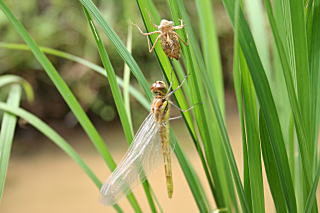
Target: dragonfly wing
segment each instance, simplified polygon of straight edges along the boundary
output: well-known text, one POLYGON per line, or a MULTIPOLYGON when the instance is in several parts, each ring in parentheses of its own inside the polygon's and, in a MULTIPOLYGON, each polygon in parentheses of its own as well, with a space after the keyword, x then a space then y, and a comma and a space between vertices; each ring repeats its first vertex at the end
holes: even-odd
POLYGON ((154 115, 150 113, 145 120, 138 131, 128 151, 123 158, 111 175, 103 185, 100 190, 102 197, 102 202, 107 205, 112 205, 118 202, 121 197, 125 195, 135 186, 139 184, 139 180, 141 181, 145 180, 146 176, 161 162, 162 158, 161 145, 158 134, 159 126, 155 119, 154 115))

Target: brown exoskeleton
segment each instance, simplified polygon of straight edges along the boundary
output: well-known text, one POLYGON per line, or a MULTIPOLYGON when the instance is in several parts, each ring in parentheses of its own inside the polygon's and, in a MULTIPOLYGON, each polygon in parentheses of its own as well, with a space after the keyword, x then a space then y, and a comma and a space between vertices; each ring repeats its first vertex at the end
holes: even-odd
POLYGON ((148 40, 148 44, 149 52, 151 53, 155 47, 155 46, 160 38, 161 42, 162 48, 168 57, 173 58, 177 60, 180 58, 180 49, 181 49, 179 41, 180 39, 185 45, 189 44, 183 40, 175 31, 176 30, 181 29, 184 27, 183 22, 184 21, 180 20, 180 25, 176 26, 174 26, 174 22, 173 21, 169 21, 165 19, 162 19, 159 26, 155 25, 154 25, 159 30, 153 32, 145 33, 136 25, 142 35, 146 35, 144 36, 155 34, 160 34, 156 39, 152 47, 151 47, 149 39, 148 40))

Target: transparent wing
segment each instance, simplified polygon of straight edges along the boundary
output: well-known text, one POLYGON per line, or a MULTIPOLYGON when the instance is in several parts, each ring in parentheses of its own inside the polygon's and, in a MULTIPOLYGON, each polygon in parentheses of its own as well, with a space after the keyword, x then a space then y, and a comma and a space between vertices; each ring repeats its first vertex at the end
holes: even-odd
POLYGON ((122 160, 114 171, 111 175, 103 185, 100 190, 102 197, 102 203, 108 205, 112 205, 118 202, 118 200, 129 192, 129 190, 138 185, 140 180, 145 180, 146 176, 155 168, 162 162, 162 157, 161 144, 159 140, 158 129, 159 131, 159 124, 155 120, 154 116, 151 112, 145 120, 138 131, 128 151, 122 160))

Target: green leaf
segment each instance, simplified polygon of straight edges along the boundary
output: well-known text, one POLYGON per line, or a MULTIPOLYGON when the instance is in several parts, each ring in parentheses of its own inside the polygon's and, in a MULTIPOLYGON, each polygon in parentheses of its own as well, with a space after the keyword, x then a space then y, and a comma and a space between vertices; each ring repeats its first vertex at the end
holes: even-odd
POLYGON ((319 182, 320 172, 320 165, 318 162, 318 166, 315 177, 314 178, 310 192, 308 196, 305 208, 305 212, 307 213, 311 212, 311 211, 313 207, 316 203, 316 194, 319 182))
MULTIPOLYGON (((41 51, 48 54, 56 56, 73 61, 88 67, 89 68, 106 77, 107 77, 107 74, 103 68, 89 61, 82 58, 65 52, 50 48, 46 47, 40 47, 41 51)), ((148 100, 136 89, 133 86, 129 85, 129 92, 132 96, 136 98, 137 101, 144 107, 148 109, 150 108, 150 104, 148 100)), ((5 48, 17 50, 30 50, 30 49, 27 45, 19 44, 14 43, 0 42, 0 47, 5 48)), ((121 78, 117 76, 117 81, 119 85, 119 86, 124 87, 124 82, 121 78)))
MULTIPOLYGON (((9 162, 10 155, 13 139, 17 120, 16 116, 6 113, 5 112, 2 118, 0 136, 0 202, 3 195, 5 183, 6 176, 9 162)), ((21 94, 21 89, 20 85, 13 85, 10 87, 10 91, 7 100, 7 105, 10 107, 15 107, 19 106, 20 102, 21 94)))
MULTIPOLYGON (((160 17, 155 8, 152 1, 146 0, 138 0, 137 3, 144 22, 146 27, 147 31, 150 32, 154 30, 153 21, 158 24, 160 21, 160 17), (150 12, 151 10, 151 14, 155 20, 150 19, 150 12), (149 10, 150 7, 150 11, 149 10)), ((162 69, 164 74, 170 83, 172 83, 172 89, 176 88, 179 84, 171 64, 174 64, 168 58, 163 51, 160 45, 157 44, 154 50, 160 65, 162 69)), ((198 139, 195 133, 194 127, 192 122, 190 114, 188 112, 182 114, 186 122, 189 131, 192 137, 201 160, 204 166, 206 163, 201 150, 201 146, 199 144, 198 139)), ((180 108, 184 109, 188 108, 188 106, 184 96, 182 90, 178 90, 173 94, 180 108)), ((155 42, 156 36, 152 35, 149 37, 152 44, 155 42)), ((204 169, 208 177, 211 178, 206 167, 204 169)), ((193 181, 189 181, 190 176, 185 176, 189 184, 193 181)), ((193 187, 198 187, 190 185, 191 190, 198 190, 193 187)), ((182 170, 188 170, 188 167, 184 168, 180 163, 182 170)), ((197 203, 198 204, 200 203, 196 200, 201 198, 194 197, 197 203)), ((209 182, 211 189, 213 185, 209 182)), ((189 79, 191 76, 187 78, 189 82, 189 79)), ((203 208, 198 205, 200 209, 203 208)), ((183 155, 179 157, 184 157, 183 155)), ((192 165, 188 165, 189 167, 192 165)))
MULTIPOLYGON (((298 0, 296 1, 289 1, 290 13, 291 20, 292 26, 292 31, 294 54, 296 79, 297 87, 297 91, 302 117, 302 121, 307 131, 305 131, 306 133, 307 140, 310 141, 310 130, 309 126, 311 122, 310 112, 311 108, 310 85, 310 78, 309 65, 306 29, 305 12, 304 0, 298 0)), ((308 156, 302 156, 302 158, 306 158, 308 156)), ((305 154, 311 154, 311 151, 305 154)))
MULTIPOLYGON (((123 81, 123 93, 125 109, 126 109, 129 121, 131 124, 132 125, 131 117, 130 102, 130 95, 129 97, 130 91, 130 68, 126 65, 128 64, 124 64, 123 81)), ((132 45, 132 26, 129 22, 128 27, 127 44, 127 48, 130 53, 131 53, 132 45)))
POLYGON ((192 166, 186 157, 183 151, 180 147, 179 143, 177 143, 173 131, 170 131, 170 136, 171 144, 174 144, 175 148, 174 150, 180 165, 185 176, 192 193, 194 197, 200 212, 206 213, 210 211, 210 206, 206 197, 204 193, 204 190, 197 175, 194 170, 192 166))
POLYGON ((8 75, 4 75, 0 76, 0 87, 4 87, 4 86, 13 84, 18 83, 23 87, 26 94, 26 96, 29 102, 32 102, 34 99, 34 93, 31 85, 24 79, 18 76, 14 75, 6 74, 8 75))
MULTIPOLYGON (((95 39, 99 52, 101 59, 107 73, 109 82, 111 88, 112 96, 113 96, 120 119, 127 141, 130 145, 134 137, 133 133, 133 129, 127 114, 121 93, 120 89, 116 81, 116 76, 112 65, 108 56, 107 52, 101 39, 98 33, 91 17, 87 10, 83 7, 85 14, 90 26, 90 28, 95 39)), ((151 195, 148 180, 144 184, 145 192, 148 198, 149 204, 152 212, 157 212, 156 208, 151 195)), ((140 212, 142 211, 135 200, 132 204, 136 211, 140 212)))
MULTIPOLYGON (((242 56, 238 38, 239 30, 238 31, 239 21, 240 2, 241 1, 237 0, 235 8, 236 16, 235 14, 234 39, 234 46, 233 69, 233 73, 235 92, 237 101, 237 105, 239 114, 242 136, 243 164, 244 169, 243 173, 244 183, 244 192, 247 200, 251 200, 251 195, 250 178, 248 160, 248 154, 246 136, 246 128, 244 119, 243 100, 243 88, 242 84, 243 84, 240 66, 240 54, 242 56)), ((248 204, 250 209, 252 209, 252 204, 250 201, 248 204)), ((243 61, 242 64, 246 64, 243 61)))
POLYGON ((79 0, 83 6, 87 9, 101 27, 104 32, 110 40, 113 45, 115 46, 116 50, 118 53, 120 55, 130 68, 134 76, 135 76, 139 83, 143 88, 150 102, 152 95, 150 91, 149 86, 143 74, 138 65, 132 56, 127 49, 118 36, 105 20, 102 16, 100 12, 91 0, 79 0))
POLYGON ((244 210, 247 211, 248 207, 240 177, 224 122, 224 118, 220 108, 213 82, 206 72, 204 72, 205 68, 199 48, 197 44, 197 40, 191 27, 191 23, 183 3, 181 0, 175 1, 170 0, 169 3, 175 21, 182 17, 186 24, 185 30, 182 30, 182 34, 185 39, 188 33, 188 37, 190 44, 188 48, 184 48, 184 55, 187 59, 187 67, 191 75, 191 82, 190 86, 194 94, 194 101, 200 101, 204 103, 199 109, 195 108, 195 113, 199 130, 205 146, 207 160, 211 168, 211 173, 213 177, 216 172, 220 177, 215 179, 215 183, 217 184, 221 183, 222 192, 226 200, 231 200, 232 206, 231 208, 237 208, 237 201, 234 195, 234 189, 230 182, 234 181, 240 202, 244 210), (225 165, 217 163, 215 162, 225 162, 225 165), (208 97, 204 95, 208 93, 208 97), (217 168, 219 172, 215 171, 217 168), (207 103, 209 99, 211 101, 207 103), (217 179, 220 182, 216 182, 217 179))
MULTIPOLYGON (((160 65, 167 80, 172 84, 172 88, 174 89, 179 86, 179 82, 177 79, 176 75, 173 71, 173 69, 169 60, 162 49, 159 43, 155 47, 154 52, 155 52, 160 65)), ((154 27, 152 21, 150 18, 150 11, 146 8, 154 8, 153 3, 148 0, 137 0, 137 3, 145 25, 148 32, 154 31, 154 27)), ((187 126, 193 139, 196 141, 198 141, 193 123, 192 124, 190 112, 182 113, 187 125, 187 126)), ((178 106, 182 109, 187 109, 188 105, 186 100, 183 94, 182 90, 177 90, 174 94, 175 99, 177 100, 178 106)), ((156 11, 157 10, 152 9, 151 15, 155 18, 156 23, 160 22, 160 18, 156 11)), ((149 37, 150 39, 152 45, 156 39, 156 35, 152 35, 149 37)))
MULTIPOLYGON (((253 81, 258 100, 260 104, 261 110, 266 120, 266 125, 271 138, 272 146, 275 152, 276 162, 280 178, 281 187, 285 196, 288 207, 291 212, 296 212, 297 210, 296 201, 293 184, 287 154, 285 147, 279 119, 271 91, 264 69, 260 59, 251 33, 242 11, 240 11, 239 18, 239 42, 247 62, 251 77, 253 81)), ((228 13, 232 23, 234 24, 235 16, 234 10, 235 6, 233 1, 229 0, 222 0, 228 13)))
MULTIPOLYGON (((309 116, 304 113, 310 113, 308 112, 302 113, 301 109, 301 105, 299 105, 295 91, 293 80, 290 69, 289 63, 282 43, 280 37, 271 6, 270 0, 266 0, 265 2, 269 19, 277 47, 278 52, 281 60, 283 73, 285 78, 288 93, 291 106, 296 127, 299 145, 301 156, 304 174, 306 178, 307 183, 306 188, 308 190, 310 182, 311 174, 311 170, 307 169, 311 162, 310 156, 310 147, 308 147, 308 142, 310 138, 307 134, 306 130, 307 126, 304 122, 304 117, 309 116)), ((297 86, 301 87, 302 85, 297 86)))
POLYGON ((266 74, 269 80, 271 77, 271 68, 269 52, 270 52, 268 39, 268 35, 267 28, 265 22, 265 15, 263 6, 263 2, 259 0, 245 0, 244 3, 246 11, 248 15, 248 20, 250 27, 252 31, 253 37, 257 46, 257 49, 262 62, 264 69, 265 67, 266 74))
POLYGON ((119 87, 116 80, 116 75, 106 50, 97 30, 89 13, 84 7, 83 9, 91 30, 97 45, 100 57, 103 65, 107 74, 108 78, 107 78, 111 89, 112 95, 114 99, 116 106, 120 119, 124 132, 126 139, 128 141, 129 145, 133 139, 133 129, 129 121, 128 115, 125 108, 122 95, 119 87))
POLYGON ((57 71, 48 59, 42 52, 34 40, 30 36, 21 23, 16 18, 2 0, 0 2, 0 7, 9 20, 16 30, 25 41, 39 62, 44 68, 50 78, 53 82, 64 99, 80 123, 83 127, 94 144, 110 168, 115 168, 115 163, 105 145, 103 140, 89 119, 71 91, 67 85, 63 80, 57 71))
POLYGON ((268 131, 264 117, 260 109, 259 118, 260 138, 261 142, 261 146, 266 173, 267 175, 269 186, 277 212, 288 212, 284 193, 282 192, 281 183, 281 177, 280 179, 279 174, 277 171, 277 164, 275 154, 272 148, 271 138, 268 131))
POLYGON ((235 38, 235 50, 234 69, 235 83, 237 91, 238 108, 239 110, 243 137, 244 163, 245 169, 244 177, 247 199, 251 201, 250 206, 253 212, 265 212, 262 170, 260 143, 258 119, 258 105, 252 80, 244 57, 240 47, 238 39, 239 29, 239 22, 240 2, 236 7, 236 14, 237 14, 235 26, 236 35, 235 38))
POLYGON ((203 50, 203 54, 206 66, 206 71, 208 72, 208 76, 213 80, 215 89, 222 114, 224 115, 225 104, 224 103, 224 88, 223 81, 221 60, 217 33, 216 32, 216 27, 215 20, 213 12, 212 4, 210 0, 199 0, 195 1, 197 9, 199 16, 199 20, 201 36, 200 40, 202 45, 203 50))
POLYGON ((312 28, 310 34, 311 39, 310 44, 310 55, 309 60, 310 58, 311 93, 311 98, 312 102, 311 107, 312 107, 311 112, 311 118, 316 118, 311 120, 312 124, 311 126, 312 130, 312 137, 311 141, 313 141, 313 145, 311 147, 311 151, 314 150, 313 157, 315 163, 318 159, 318 154, 317 150, 319 133, 320 113, 320 83, 319 85, 320 79, 320 59, 319 61, 320 55, 320 28, 318 27, 320 24, 320 3, 318 0, 317 3, 314 3, 314 8, 312 24, 312 28))
MULTIPOLYGON (((99 190, 102 184, 101 182, 90 168, 83 160, 79 155, 68 143, 65 139, 64 139, 54 130, 44 122, 32 114, 23 109, 16 106, 12 106, 12 104, 8 104, 0 102, 0 110, 11 114, 8 114, 13 117, 18 116, 24 119, 47 137, 60 148, 75 161, 88 176, 98 189, 99 190)), ((119 206, 115 205, 114 207, 117 211, 118 212, 123 212, 119 206)))
POLYGON ((255 212, 265 212, 264 199, 263 180, 260 147, 259 132, 257 103, 252 81, 244 59, 242 54, 241 56, 240 62, 243 84, 243 99, 245 119, 247 139, 248 163, 250 182, 251 193, 252 211, 255 212))
MULTIPOLYGON (((103 158, 108 167, 112 170, 115 170, 116 165, 112 157, 101 136, 93 125, 75 97, 67 85, 63 80, 57 71, 48 59, 39 48, 35 41, 33 40, 20 22, 16 18, 2 0, 0 2, 0 9, 2 10, 16 30, 25 41, 38 61, 42 65, 49 77, 57 88, 59 92, 62 96, 89 137, 92 142, 95 146, 97 150, 103 158)), ((130 201, 135 199, 131 196, 129 196, 130 201)), ((138 209, 137 203, 134 208, 138 209)))

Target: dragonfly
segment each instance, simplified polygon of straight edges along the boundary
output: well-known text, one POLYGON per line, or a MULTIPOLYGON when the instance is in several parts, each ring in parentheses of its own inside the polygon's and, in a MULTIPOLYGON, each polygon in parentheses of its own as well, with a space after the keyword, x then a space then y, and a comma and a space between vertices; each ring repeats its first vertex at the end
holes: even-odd
POLYGON ((190 111, 193 107, 185 110, 181 109, 168 99, 176 91, 181 88, 186 78, 185 77, 181 84, 171 91, 171 83, 169 89, 163 81, 157 81, 152 84, 151 91, 154 97, 151 106, 150 112, 140 127, 136 134, 134 139, 127 152, 116 168, 100 189, 101 199, 102 203, 106 205, 114 205, 125 195, 129 193, 131 189, 138 185, 140 181, 143 182, 146 178, 157 166, 162 160, 164 164, 168 197, 172 199, 173 191, 173 183, 171 161, 171 151, 169 139, 169 121, 183 117, 179 116, 170 118, 170 110, 171 105, 183 112, 190 111))
POLYGON ((165 19, 162 19, 159 26, 154 24, 154 25, 158 30, 151 32, 145 33, 140 29, 138 25, 136 25, 141 34, 146 36, 154 34, 159 34, 154 43, 152 47, 151 47, 149 39, 147 40, 148 42, 148 48, 150 53, 152 52, 160 38, 161 42, 162 48, 167 56, 170 58, 175 58, 177 61, 180 57, 180 53, 181 49, 180 45, 179 40, 183 42, 188 47, 188 43, 181 38, 175 31, 184 28, 184 25, 182 20, 180 18, 180 25, 176 26, 174 26, 174 22, 173 21, 169 21, 165 19))

